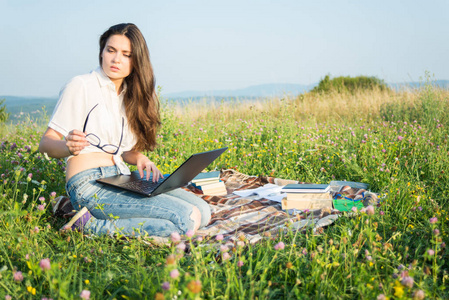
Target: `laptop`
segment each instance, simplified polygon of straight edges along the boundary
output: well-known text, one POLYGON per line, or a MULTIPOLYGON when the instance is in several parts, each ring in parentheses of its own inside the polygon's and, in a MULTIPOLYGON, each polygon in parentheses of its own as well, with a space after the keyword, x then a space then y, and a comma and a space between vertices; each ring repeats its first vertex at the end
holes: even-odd
POLYGON ((121 189, 137 193, 148 197, 157 195, 186 185, 197 175, 224 152, 229 148, 225 147, 219 149, 193 154, 171 174, 158 181, 153 183, 151 178, 147 181, 145 175, 143 179, 142 179, 137 171, 131 172, 131 175, 117 175, 109 177, 97 179, 96 181, 101 183, 121 189))

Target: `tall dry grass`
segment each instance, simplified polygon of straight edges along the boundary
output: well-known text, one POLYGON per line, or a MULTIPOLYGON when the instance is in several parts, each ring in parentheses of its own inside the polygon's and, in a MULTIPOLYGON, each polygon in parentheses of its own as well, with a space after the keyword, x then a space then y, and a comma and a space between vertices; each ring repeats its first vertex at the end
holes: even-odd
MULTIPOLYGON (((293 95, 287 95, 283 97, 258 99, 249 101, 236 99, 231 101, 221 101, 204 99, 196 102, 191 102, 186 105, 173 104, 169 105, 175 117, 184 122, 192 122, 210 117, 226 121, 238 119, 252 120, 266 117, 281 118, 288 116, 298 121, 329 122, 336 122, 340 121, 351 122, 356 121, 362 118, 369 121, 380 118, 386 107, 398 107, 417 110, 421 105, 424 89, 406 90, 400 91, 373 89, 375 90, 360 90, 355 92, 320 94, 308 93, 297 96, 293 95)), ((449 95, 449 90, 433 90, 439 100, 448 103, 449 95)))

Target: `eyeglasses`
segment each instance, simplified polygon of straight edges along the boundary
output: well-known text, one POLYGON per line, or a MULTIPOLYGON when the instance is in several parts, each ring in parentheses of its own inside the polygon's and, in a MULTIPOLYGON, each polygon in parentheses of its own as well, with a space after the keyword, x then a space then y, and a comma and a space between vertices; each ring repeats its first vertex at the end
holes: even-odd
MULTIPOLYGON (((110 144, 101 145, 101 141, 99 137, 96 135, 92 133, 87 134, 86 137, 87 141, 92 145, 96 147, 109 154, 110 154, 114 155, 118 153, 122 140, 123 137, 124 119, 122 116, 122 124, 121 135, 120 139, 119 146, 117 146, 110 144)), ((99 105, 97 103, 89 112, 87 115, 85 122, 84 121, 83 132, 87 131, 86 130, 86 126, 88 121, 89 116, 94 109, 99 105)))

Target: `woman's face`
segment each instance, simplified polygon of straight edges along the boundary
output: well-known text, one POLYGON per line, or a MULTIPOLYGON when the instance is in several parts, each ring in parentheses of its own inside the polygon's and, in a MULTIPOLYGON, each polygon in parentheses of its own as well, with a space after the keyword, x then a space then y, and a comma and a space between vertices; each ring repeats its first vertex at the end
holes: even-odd
POLYGON ((101 55, 102 59, 102 68, 108 77, 113 81, 116 86, 116 90, 119 91, 120 88, 123 81, 132 71, 132 55, 131 42, 126 36, 122 35, 112 35, 108 39, 104 48, 101 55))

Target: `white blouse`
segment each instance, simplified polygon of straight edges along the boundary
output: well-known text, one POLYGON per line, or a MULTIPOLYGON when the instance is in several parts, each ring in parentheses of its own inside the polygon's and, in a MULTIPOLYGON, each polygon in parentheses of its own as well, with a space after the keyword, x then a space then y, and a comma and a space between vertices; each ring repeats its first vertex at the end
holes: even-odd
MULTIPOLYGON (((86 126, 86 134, 92 133, 101 139, 100 145, 112 144, 120 147, 117 156, 132 149, 136 142, 135 137, 128 125, 123 101, 126 85, 120 95, 117 95, 114 83, 106 76, 101 67, 97 69, 88 74, 77 76, 70 80, 61 91, 58 102, 47 126, 62 134, 65 138, 71 130, 75 129, 82 131, 87 115, 92 108, 97 105, 90 114, 86 126), (120 146, 119 145, 122 129, 122 117, 124 121, 123 132, 123 138, 120 146)), ((89 145, 80 152, 80 154, 96 152, 104 152, 95 146, 89 145)), ((71 155, 66 159, 71 159, 71 155)))

